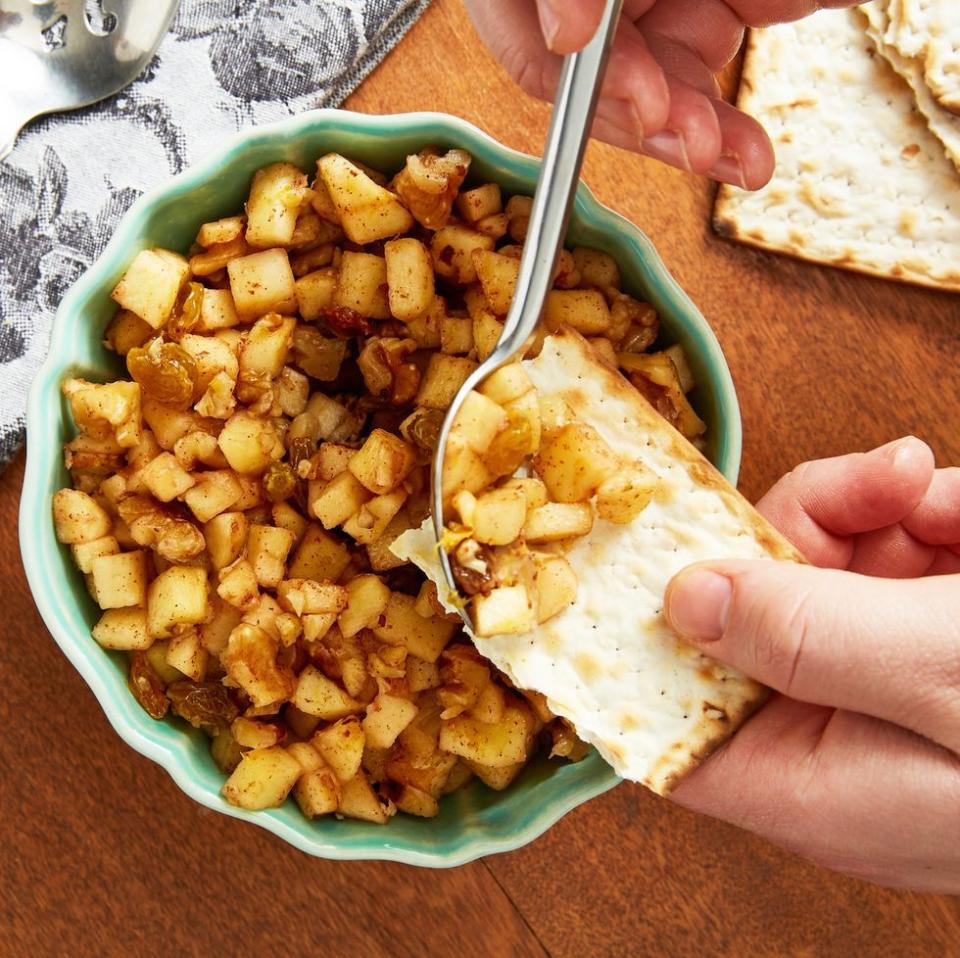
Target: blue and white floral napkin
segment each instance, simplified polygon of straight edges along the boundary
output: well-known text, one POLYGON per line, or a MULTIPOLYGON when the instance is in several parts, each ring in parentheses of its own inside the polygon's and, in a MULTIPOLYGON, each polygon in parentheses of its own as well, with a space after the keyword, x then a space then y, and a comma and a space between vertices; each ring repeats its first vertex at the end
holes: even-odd
POLYGON ((23 440, 27 391, 47 350, 51 321, 64 292, 101 252, 121 216, 139 195, 218 146, 224 137, 245 126, 272 121, 309 109, 340 104, 394 46, 425 8, 430 0, 182 0, 173 25, 146 71, 134 84, 109 99, 84 110, 38 119, 21 134, 11 155, 0 163, 0 469, 14 454, 23 440))

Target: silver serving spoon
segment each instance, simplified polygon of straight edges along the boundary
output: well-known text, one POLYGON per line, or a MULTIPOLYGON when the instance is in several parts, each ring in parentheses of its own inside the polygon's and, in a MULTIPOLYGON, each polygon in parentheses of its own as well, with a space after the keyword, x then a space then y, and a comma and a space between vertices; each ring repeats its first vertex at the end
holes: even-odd
MULTIPOLYGON (((493 372, 515 358, 539 324, 553 279, 553 273, 563 242, 607 61, 620 17, 623 0, 607 0, 602 19, 592 40, 584 49, 566 57, 559 82, 532 209, 514 297, 496 348, 467 379, 454 398, 440 430, 432 468, 432 516, 437 542, 442 543, 444 528, 442 485, 443 466, 452 425, 468 393, 493 372)), ((441 545, 438 549, 445 578, 453 595, 459 592, 447 551, 441 545)), ((464 603, 458 601, 457 606, 466 624, 471 625, 464 603)))
POLYGON ((46 113, 75 109, 102 100, 130 84, 145 68, 167 30, 180 0, 0 0, 0 161, 9 154, 22 127, 32 119, 46 113))

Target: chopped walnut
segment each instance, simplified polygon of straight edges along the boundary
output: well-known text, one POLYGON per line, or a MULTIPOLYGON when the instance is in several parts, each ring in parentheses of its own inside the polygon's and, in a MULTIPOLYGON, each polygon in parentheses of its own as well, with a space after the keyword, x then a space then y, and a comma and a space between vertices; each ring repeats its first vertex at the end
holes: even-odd
POLYGON ((386 396, 392 405, 403 405, 413 400, 420 385, 420 373, 418 367, 406 359, 419 347, 414 339, 382 338, 371 338, 365 345, 358 358, 357 362, 369 392, 375 396, 386 396))
POLYGON ((472 158, 464 150, 454 149, 441 156, 432 147, 407 157, 406 167, 396 176, 393 185, 395 190, 416 220, 427 229, 439 229, 446 225, 457 193, 467 174, 472 158))

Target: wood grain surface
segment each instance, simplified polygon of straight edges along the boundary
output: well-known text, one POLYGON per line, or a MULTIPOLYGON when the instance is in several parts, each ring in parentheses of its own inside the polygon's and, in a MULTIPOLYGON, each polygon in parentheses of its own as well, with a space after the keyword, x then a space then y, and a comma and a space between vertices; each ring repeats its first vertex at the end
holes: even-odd
MULTIPOLYGON (((694 955, 898 956, 960 955, 960 902, 891 891, 832 875, 733 828, 680 810, 628 784, 582 807, 526 849, 446 872, 427 872, 394 864, 316 862, 256 828, 203 809, 180 792, 162 770, 124 745, 110 728, 92 695, 47 634, 29 596, 19 560, 16 523, 23 457, 0 477, 0 574, 4 628, 0 654, 0 849, 0 956, 274 956, 541 956, 694 955)), ((742 401, 745 435, 742 488, 752 498, 801 460, 868 448, 911 431, 930 441, 941 463, 960 462, 956 375, 960 362, 960 299, 806 265, 726 244, 710 233, 710 185, 610 148, 591 146, 584 175, 601 199, 652 235, 668 265, 714 326, 728 357, 742 401)), ((519 93, 476 40, 459 0, 436 0, 417 26, 347 104, 372 113, 430 109, 462 115, 512 147, 537 153, 546 128, 546 108, 519 93)))

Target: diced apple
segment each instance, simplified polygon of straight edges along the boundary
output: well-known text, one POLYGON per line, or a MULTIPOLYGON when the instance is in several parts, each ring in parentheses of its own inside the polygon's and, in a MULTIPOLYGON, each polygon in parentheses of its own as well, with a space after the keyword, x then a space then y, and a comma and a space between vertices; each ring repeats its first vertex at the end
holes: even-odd
POLYGON ((308 714, 317 716, 324 720, 332 721, 362 711, 362 705, 348 695, 342 688, 311 665, 307 665, 299 675, 295 691, 291 700, 295 707, 308 714))
POLYGON ((597 490, 597 512, 602 519, 619 524, 628 524, 640 515, 653 499, 659 486, 658 477, 638 463, 620 468, 601 483, 597 490))
POLYGON ((170 640, 167 650, 167 663, 194 681, 202 682, 206 674, 208 659, 208 653, 201 641, 199 633, 196 629, 188 629, 173 636, 170 640))
POLYGON ((592 427, 584 423, 574 423, 563 426, 553 438, 544 443, 534 461, 534 469, 544 482, 552 499, 561 503, 582 502, 591 498, 601 483, 617 471, 619 463, 609 446, 592 427))
POLYGON ((478 454, 483 455, 498 434, 508 426, 509 418, 503 407, 480 392, 471 391, 467 396, 456 417, 450 435, 460 435, 465 443, 478 454))
POLYGON ((407 322, 423 314, 430 306, 434 297, 434 277, 432 263, 429 251, 418 239, 408 237, 387 242, 384 248, 389 308, 395 318, 407 322))
POLYGON ((286 579, 277 585, 277 594, 282 608, 299 616, 314 614, 333 614, 336 618, 347 606, 349 598, 348 588, 329 582, 320 582, 309 579, 286 579))
POLYGON ((477 367, 477 362, 466 358, 435 353, 430 356, 426 371, 423 375, 415 401, 416 405, 445 411, 450 405, 454 397, 467 378, 477 367))
POLYGON ((537 599, 537 623, 544 622, 563 611, 577 599, 579 584, 575 571, 568 561, 561 556, 547 556, 539 560, 535 580, 537 599))
POLYGON ((338 623, 342 634, 348 637, 374 625, 386 609, 391 593, 389 587, 376 575, 359 575, 347 584, 347 605, 339 615, 338 623))
POLYGON ((209 333, 238 326, 240 322, 230 289, 213 289, 204 287, 202 294, 202 299, 200 315, 195 331, 199 333, 209 333))
POLYGON ((261 475, 274 460, 281 458, 285 451, 283 446, 271 424, 267 421, 245 411, 236 413, 227 421, 218 437, 218 443, 231 468, 242 475, 261 475))
POLYGON ((74 544, 71 548, 74 561, 80 571, 85 574, 91 573, 93 561, 101 556, 114 555, 120 553, 120 547, 116 537, 109 535, 84 543, 74 544))
POLYGON ((171 315, 181 288, 188 278, 189 270, 187 259, 166 249, 155 248, 143 250, 137 254, 111 295, 120 306, 133 312, 155 329, 162 327, 171 315))
POLYGON ((203 622, 208 609, 206 572, 201 568, 192 566, 171 566, 155 578, 150 585, 147 597, 147 626, 149 634, 155 638, 165 638, 173 634, 175 627, 183 625, 195 625, 203 622))
POLYGON ((352 536, 357 543, 369 546, 378 541, 402 508, 407 498, 407 491, 400 487, 391 492, 371 499, 362 506, 359 511, 343 524, 343 531, 352 536))
POLYGON ((56 534, 59 541, 68 544, 84 543, 99 539, 110 533, 112 523, 109 514, 88 494, 78 490, 66 488, 57 491, 53 497, 53 515, 56 534))
POLYGON ((533 716, 528 707, 516 699, 506 707, 502 720, 495 724, 482 723, 466 715, 461 715, 443 723, 440 735, 440 747, 445 751, 473 762, 495 768, 503 768, 524 762, 528 759, 533 743, 535 725, 533 716))
POLYGON ((292 164, 281 162, 261 168, 254 175, 246 207, 247 213, 246 240, 252 246, 260 249, 288 245, 292 240, 300 207, 306 194, 307 180, 306 174, 292 164))
POLYGON ((293 795, 303 815, 310 819, 336 812, 340 802, 340 790, 337 778, 329 768, 323 766, 313 771, 303 774, 294 786, 293 795))
POLYGON ((413 720, 418 710, 416 705, 408 699, 384 693, 380 693, 367 707, 365 716, 362 723, 367 745, 374 748, 390 748, 403 730, 413 720))
POLYGON ((246 612, 255 608, 259 599, 259 587, 257 578, 251 563, 245 559, 239 559, 231 565, 220 570, 218 578, 219 582, 216 590, 219 597, 236 608, 246 612))
POLYGON ((287 502, 278 502, 271 507, 271 515, 274 525, 288 530, 293 534, 295 545, 299 544, 309 525, 308 520, 301 515, 294 507, 287 502))
POLYGON ((203 533, 213 569, 218 570, 225 568, 237 559, 246 543, 248 526, 244 512, 234 511, 232 512, 222 512, 206 522, 203 533))
POLYGON ((162 502, 168 502, 181 495, 195 485, 195 479, 181 467, 175 456, 168 452, 163 452, 141 470, 141 479, 154 497, 162 502))
POLYGON ((586 336, 594 336, 603 334, 610 328, 611 322, 610 310, 602 291, 591 289, 576 289, 574 290, 553 290, 548 295, 544 318, 544 322, 550 330, 561 330, 566 327, 571 327, 586 336))
MULTIPOLYGON (((146 554, 140 550, 130 552, 100 556, 91 562, 91 573, 94 593, 100 609, 116 609, 134 606, 143 606, 147 600, 147 579, 146 554)), ((150 631, 156 637, 157 633, 150 631)))
POLYGON ((240 384, 274 379, 279 376, 287 359, 296 324, 295 319, 270 312, 254 323, 240 349, 239 364, 240 384))
POLYGON ((476 632, 480 636, 488 636, 514 634, 522 634, 530 631, 536 626, 536 615, 526 588, 522 585, 493 588, 487 595, 477 594, 472 601, 473 620, 476 632))
POLYGON ((363 446, 351 459, 348 466, 349 470, 368 490, 376 495, 382 495, 391 491, 405 479, 416 464, 416 453, 410 445, 398 437, 382 429, 376 428, 369 436, 363 446))
POLYGON ((342 524, 359 510, 371 498, 371 494, 352 472, 348 470, 340 473, 328 482, 321 480, 311 480, 308 489, 308 504, 310 514, 319 520, 325 529, 331 529, 342 524))
POLYGON ((361 770, 355 777, 341 785, 341 796, 337 811, 344 816, 383 825, 387 823, 395 810, 393 806, 382 803, 373 790, 365 773, 361 770))
POLYGON ((313 579, 319 581, 337 581, 350 562, 350 553, 346 546, 339 540, 316 524, 311 524, 304 534, 289 564, 287 577, 294 578, 313 579))
POLYGON ((508 545, 518 538, 525 522, 527 511, 527 501, 523 491, 516 488, 501 488, 488 491, 478 498, 473 512, 472 525, 474 538, 479 542, 490 545, 508 545))
POLYGON ((334 294, 337 286, 337 269, 330 267, 324 267, 302 276, 296 280, 295 291, 298 307, 298 311, 303 319, 312 322, 320 318, 325 310, 333 305, 334 294))
MULTIPOLYGON (((199 481, 184 494, 183 499, 199 522, 208 523, 232 507, 240 499, 242 492, 241 486, 234 474, 228 470, 212 470, 196 474, 193 478, 199 481)), ((208 540, 208 550, 210 545, 208 540)))
POLYGON ((512 257, 485 250, 478 250, 473 253, 474 266, 490 309, 499 316, 505 316, 509 310, 514 294, 520 267, 520 261, 512 257))
POLYGON ((106 610, 93 629, 91 634, 100 646, 107 649, 132 651, 148 649, 154 640, 147 631, 146 620, 146 612, 144 608, 133 607, 106 610))
POLYGON ((244 754, 240 762, 223 787, 223 796, 229 804, 250 810, 257 810, 281 806, 302 773, 299 763, 281 747, 250 750, 244 754))
POLYGON ((289 530, 261 524, 251 524, 249 530, 247 544, 247 557, 260 586, 264 588, 275 588, 284 577, 287 554, 294 544, 294 536, 289 530))
POLYGON ((433 235, 431 242, 431 251, 434 269, 437 275, 455 284, 467 285, 476 281, 477 274, 473 259, 473 253, 477 250, 493 250, 496 241, 492 237, 465 226, 457 224, 451 224, 438 229, 433 235))
POLYGON ((413 224, 413 219, 394 194, 378 184, 358 167, 342 156, 332 153, 318 160, 318 173, 327 190, 339 221, 349 239, 358 244, 366 244, 407 232, 413 224))
POLYGON ((290 315, 297 307, 295 281, 287 253, 284 249, 274 248, 231 259, 227 266, 230 283, 230 289, 237 314, 243 322, 253 321, 272 312, 290 315))
POLYGON ((356 716, 348 716, 316 732, 311 739, 311 744, 319 753, 328 766, 332 769, 340 782, 349 781, 359 772, 365 745, 365 736, 362 725, 356 716))
POLYGON ((406 647, 410 653, 428 662, 435 662, 458 628, 458 624, 436 616, 426 619, 419 615, 415 608, 416 598, 393 591, 380 620, 371 628, 377 638, 386 643, 406 647))
POLYGON ((580 537, 588 534, 593 527, 593 511, 590 503, 562 503, 550 502, 533 510, 528 516, 521 535, 529 543, 543 543, 559 541, 568 538, 580 537))

